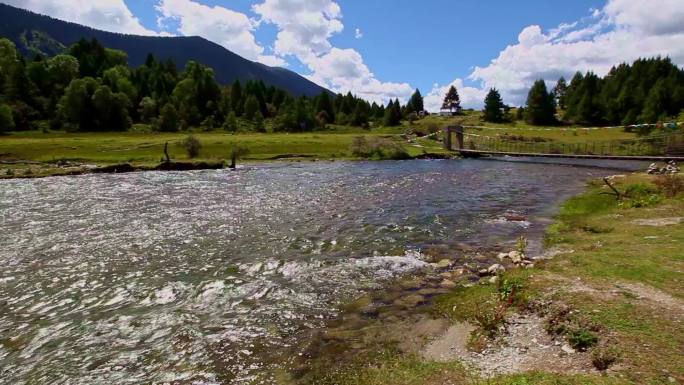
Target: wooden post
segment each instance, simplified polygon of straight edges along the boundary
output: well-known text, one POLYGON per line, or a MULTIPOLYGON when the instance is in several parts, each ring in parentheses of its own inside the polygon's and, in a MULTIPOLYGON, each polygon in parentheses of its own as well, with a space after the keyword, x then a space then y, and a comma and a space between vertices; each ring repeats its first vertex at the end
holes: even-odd
POLYGON ((447 126, 443 131, 444 135, 443 141, 444 145, 444 147, 446 150, 452 151, 451 132, 451 127, 447 126))
POLYGON ((456 126, 452 128, 454 129, 456 133, 456 137, 458 144, 458 149, 460 150, 464 148, 464 128, 461 126, 456 126))

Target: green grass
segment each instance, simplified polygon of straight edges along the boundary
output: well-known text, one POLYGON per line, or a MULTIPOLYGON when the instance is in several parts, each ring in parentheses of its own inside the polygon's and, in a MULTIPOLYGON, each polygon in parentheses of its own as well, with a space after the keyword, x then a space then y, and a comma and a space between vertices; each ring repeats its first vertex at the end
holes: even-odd
MULTIPOLYGON (((373 127, 369 130, 356 127, 332 125, 325 130, 307 133, 241 133, 233 135, 224 131, 205 132, 192 130, 203 144, 198 160, 219 160, 229 158, 230 148, 236 144, 249 150, 246 161, 263 161, 293 157, 323 159, 355 159, 350 149, 353 139, 358 136, 374 137, 383 136, 390 138, 405 148, 411 157, 418 156, 425 153, 444 154, 439 135, 432 138, 420 138, 409 144, 402 134, 409 133, 432 133, 450 125, 460 124, 493 127, 509 127, 505 131, 489 128, 472 130, 481 135, 497 136, 506 133, 530 138, 541 137, 560 143, 574 143, 587 141, 634 138, 634 134, 624 132, 620 129, 600 130, 565 130, 560 127, 551 127, 541 130, 521 122, 502 124, 482 123, 480 111, 466 111, 463 115, 455 117, 428 116, 410 123, 405 121, 398 127, 373 127)), ((180 143, 189 133, 153 133, 147 125, 137 124, 130 132, 114 133, 17 132, 0 137, 0 160, 35 162, 50 162, 65 160, 95 164, 112 164, 125 162, 142 165, 154 164, 162 158, 162 150, 165 142, 169 141, 169 152, 174 160, 185 160, 187 156, 180 143)), ((25 165, 17 165, 20 174, 25 165)))
POLYGON ((418 125, 423 125, 436 123, 442 126, 453 125, 475 126, 479 128, 469 128, 466 132, 475 133, 479 135, 496 137, 504 134, 520 136, 528 138, 540 138, 561 143, 580 143, 592 141, 602 141, 632 139, 636 138, 636 134, 626 132, 621 128, 600 129, 586 130, 579 126, 534 126, 522 121, 517 121, 502 123, 491 123, 482 121, 482 113, 478 111, 466 111, 463 115, 455 117, 445 117, 431 116, 417 122, 418 125))
MULTIPOLYGON (((187 160, 187 154, 180 144, 189 133, 157 133, 137 132, 109 133, 19 132, 0 137, 0 160, 14 160, 36 162, 50 162, 65 160, 96 164, 110 164, 127 162, 137 164, 150 164, 158 162, 162 158, 164 143, 169 141, 169 153, 174 160, 187 160)), ((245 161, 261 161, 293 157, 325 159, 354 159, 350 149, 353 139, 358 136, 385 136, 403 146, 411 156, 417 156, 423 153, 444 153, 440 142, 432 140, 422 139, 414 143, 407 143, 398 133, 398 129, 372 131, 342 127, 338 127, 330 131, 292 134, 282 133, 272 134, 248 133, 235 135, 224 132, 192 132, 203 144, 197 160, 213 160, 228 159, 232 147, 237 145, 248 149, 245 161)))

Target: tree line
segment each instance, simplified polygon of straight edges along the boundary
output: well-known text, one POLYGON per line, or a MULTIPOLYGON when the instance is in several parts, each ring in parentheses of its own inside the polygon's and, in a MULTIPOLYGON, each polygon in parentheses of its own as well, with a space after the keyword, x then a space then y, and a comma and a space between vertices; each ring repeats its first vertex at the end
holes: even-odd
POLYGON ((502 122, 515 119, 523 119, 532 125, 553 125, 562 123, 588 125, 628 125, 644 123, 653 123, 677 115, 684 107, 684 71, 672 63, 669 58, 657 58, 640 59, 631 64, 624 63, 612 68, 605 77, 600 77, 592 72, 576 73, 568 85, 562 76, 552 90, 548 90, 543 79, 537 80, 529 91, 525 108, 520 106, 515 117, 510 114, 510 108, 504 104, 499 91, 492 87, 485 98, 484 120, 492 122, 502 122))
POLYGON ((265 85, 261 80, 252 80, 242 83, 238 80, 226 87, 218 84, 211 68, 193 61, 188 62, 181 72, 171 60, 162 61, 150 54, 142 66, 133 69, 128 66, 126 52, 105 48, 96 40, 81 40, 63 53, 49 58, 41 55, 25 58, 8 39, 0 39, 0 131, 42 129, 81 131, 124 131, 130 129, 133 123, 146 123, 158 131, 171 132, 198 126, 207 130, 212 129, 266 131, 268 126, 271 131, 299 132, 325 128, 329 124, 349 125, 368 128, 372 124, 392 126, 401 124, 402 119, 411 119, 424 109, 422 96, 418 89, 404 106, 396 98, 385 105, 367 101, 348 93, 344 95, 324 92, 314 97, 294 96, 282 89, 265 85))

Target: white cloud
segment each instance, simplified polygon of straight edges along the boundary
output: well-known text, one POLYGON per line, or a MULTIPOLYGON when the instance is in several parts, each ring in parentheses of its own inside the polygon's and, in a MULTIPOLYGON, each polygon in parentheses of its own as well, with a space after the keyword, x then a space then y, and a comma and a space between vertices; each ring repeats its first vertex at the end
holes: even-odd
POLYGON ((317 83, 328 87, 334 91, 342 93, 351 92, 367 100, 383 103, 390 99, 398 98, 405 101, 413 92, 413 88, 406 83, 380 82, 365 64, 361 55, 355 49, 346 49, 332 48, 329 52, 319 57, 312 58, 308 64, 313 73, 308 78, 317 83))
MULTIPOLYGON (((283 56, 294 56, 312 72, 307 78, 333 91, 343 93, 350 91, 360 97, 377 102, 385 102, 391 98, 398 98, 405 101, 412 93, 412 87, 406 83, 382 82, 370 71, 359 52, 353 49, 341 49, 332 45, 329 38, 344 30, 341 7, 333 0, 265 0, 251 8, 261 17, 261 21, 277 25, 278 32, 274 46, 276 54, 283 56)), ((355 37, 362 37, 361 30, 355 29, 355 37)))
POLYGON ((515 105, 524 103, 528 89, 535 80, 541 78, 552 84, 561 76, 568 78, 578 71, 593 71, 600 75, 606 74, 611 67, 622 62, 630 62, 641 57, 668 56, 679 65, 684 64, 684 7, 681 0, 659 0, 657 12, 653 10, 654 4, 651 0, 610 0, 602 10, 593 10, 589 17, 571 24, 562 24, 546 33, 537 25, 529 26, 523 29, 518 38, 518 43, 507 47, 485 67, 476 67, 468 78, 478 83, 483 90, 494 86, 500 90, 505 101, 515 105))
POLYGON ((187 36, 201 36, 220 45, 248 59, 261 62, 268 65, 285 65, 285 61, 273 55, 265 55, 263 46, 257 43, 253 32, 259 23, 242 13, 219 6, 210 7, 191 0, 160 0, 156 7, 160 15, 158 22, 161 28, 165 28, 169 21, 178 21, 178 32, 187 36))
POLYGON ((253 10, 262 17, 263 21, 277 25, 279 30, 275 44, 276 52, 281 55, 294 55, 304 62, 306 58, 323 54, 330 50, 332 46, 328 40, 333 34, 341 32, 344 27, 341 21, 342 14, 339 5, 331 0, 265 0, 264 2, 253 6, 253 10))
POLYGON ((452 85, 457 88, 462 106, 468 108, 482 108, 487 91, 473 87, 465 86, 462 79, 458 78, 449 84, 441 86, 442 85, 435 84, 430 92, 424 96, 424 104, 427 111, 435 112, 440 110, 444 97, 449 89, 452 85))
POLYGON ((4 3, 29 10, 63 20, 85 25, 98 29, 113 32, 142 35, 156 35, 156 32, 146 29, 128 8, 123 0, 99 0, 95 1, 89 0, 3 0, 4 3))
POLYGON ((363 34, 361 30, 358 28, 356 28, 355 31, 355 37, 356 39, 360 39, 363 38, 363 34))

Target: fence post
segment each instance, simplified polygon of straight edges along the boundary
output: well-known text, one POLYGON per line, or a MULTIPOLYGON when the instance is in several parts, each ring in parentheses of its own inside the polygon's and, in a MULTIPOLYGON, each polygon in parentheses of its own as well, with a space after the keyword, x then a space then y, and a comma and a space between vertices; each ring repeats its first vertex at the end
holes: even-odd
POLYGON ((444 134, 443 143, 444 143, 444 147, 445 149, 450 151, 452 150, 451 133, 451 127, 448 126, 443 130, 444 134))

